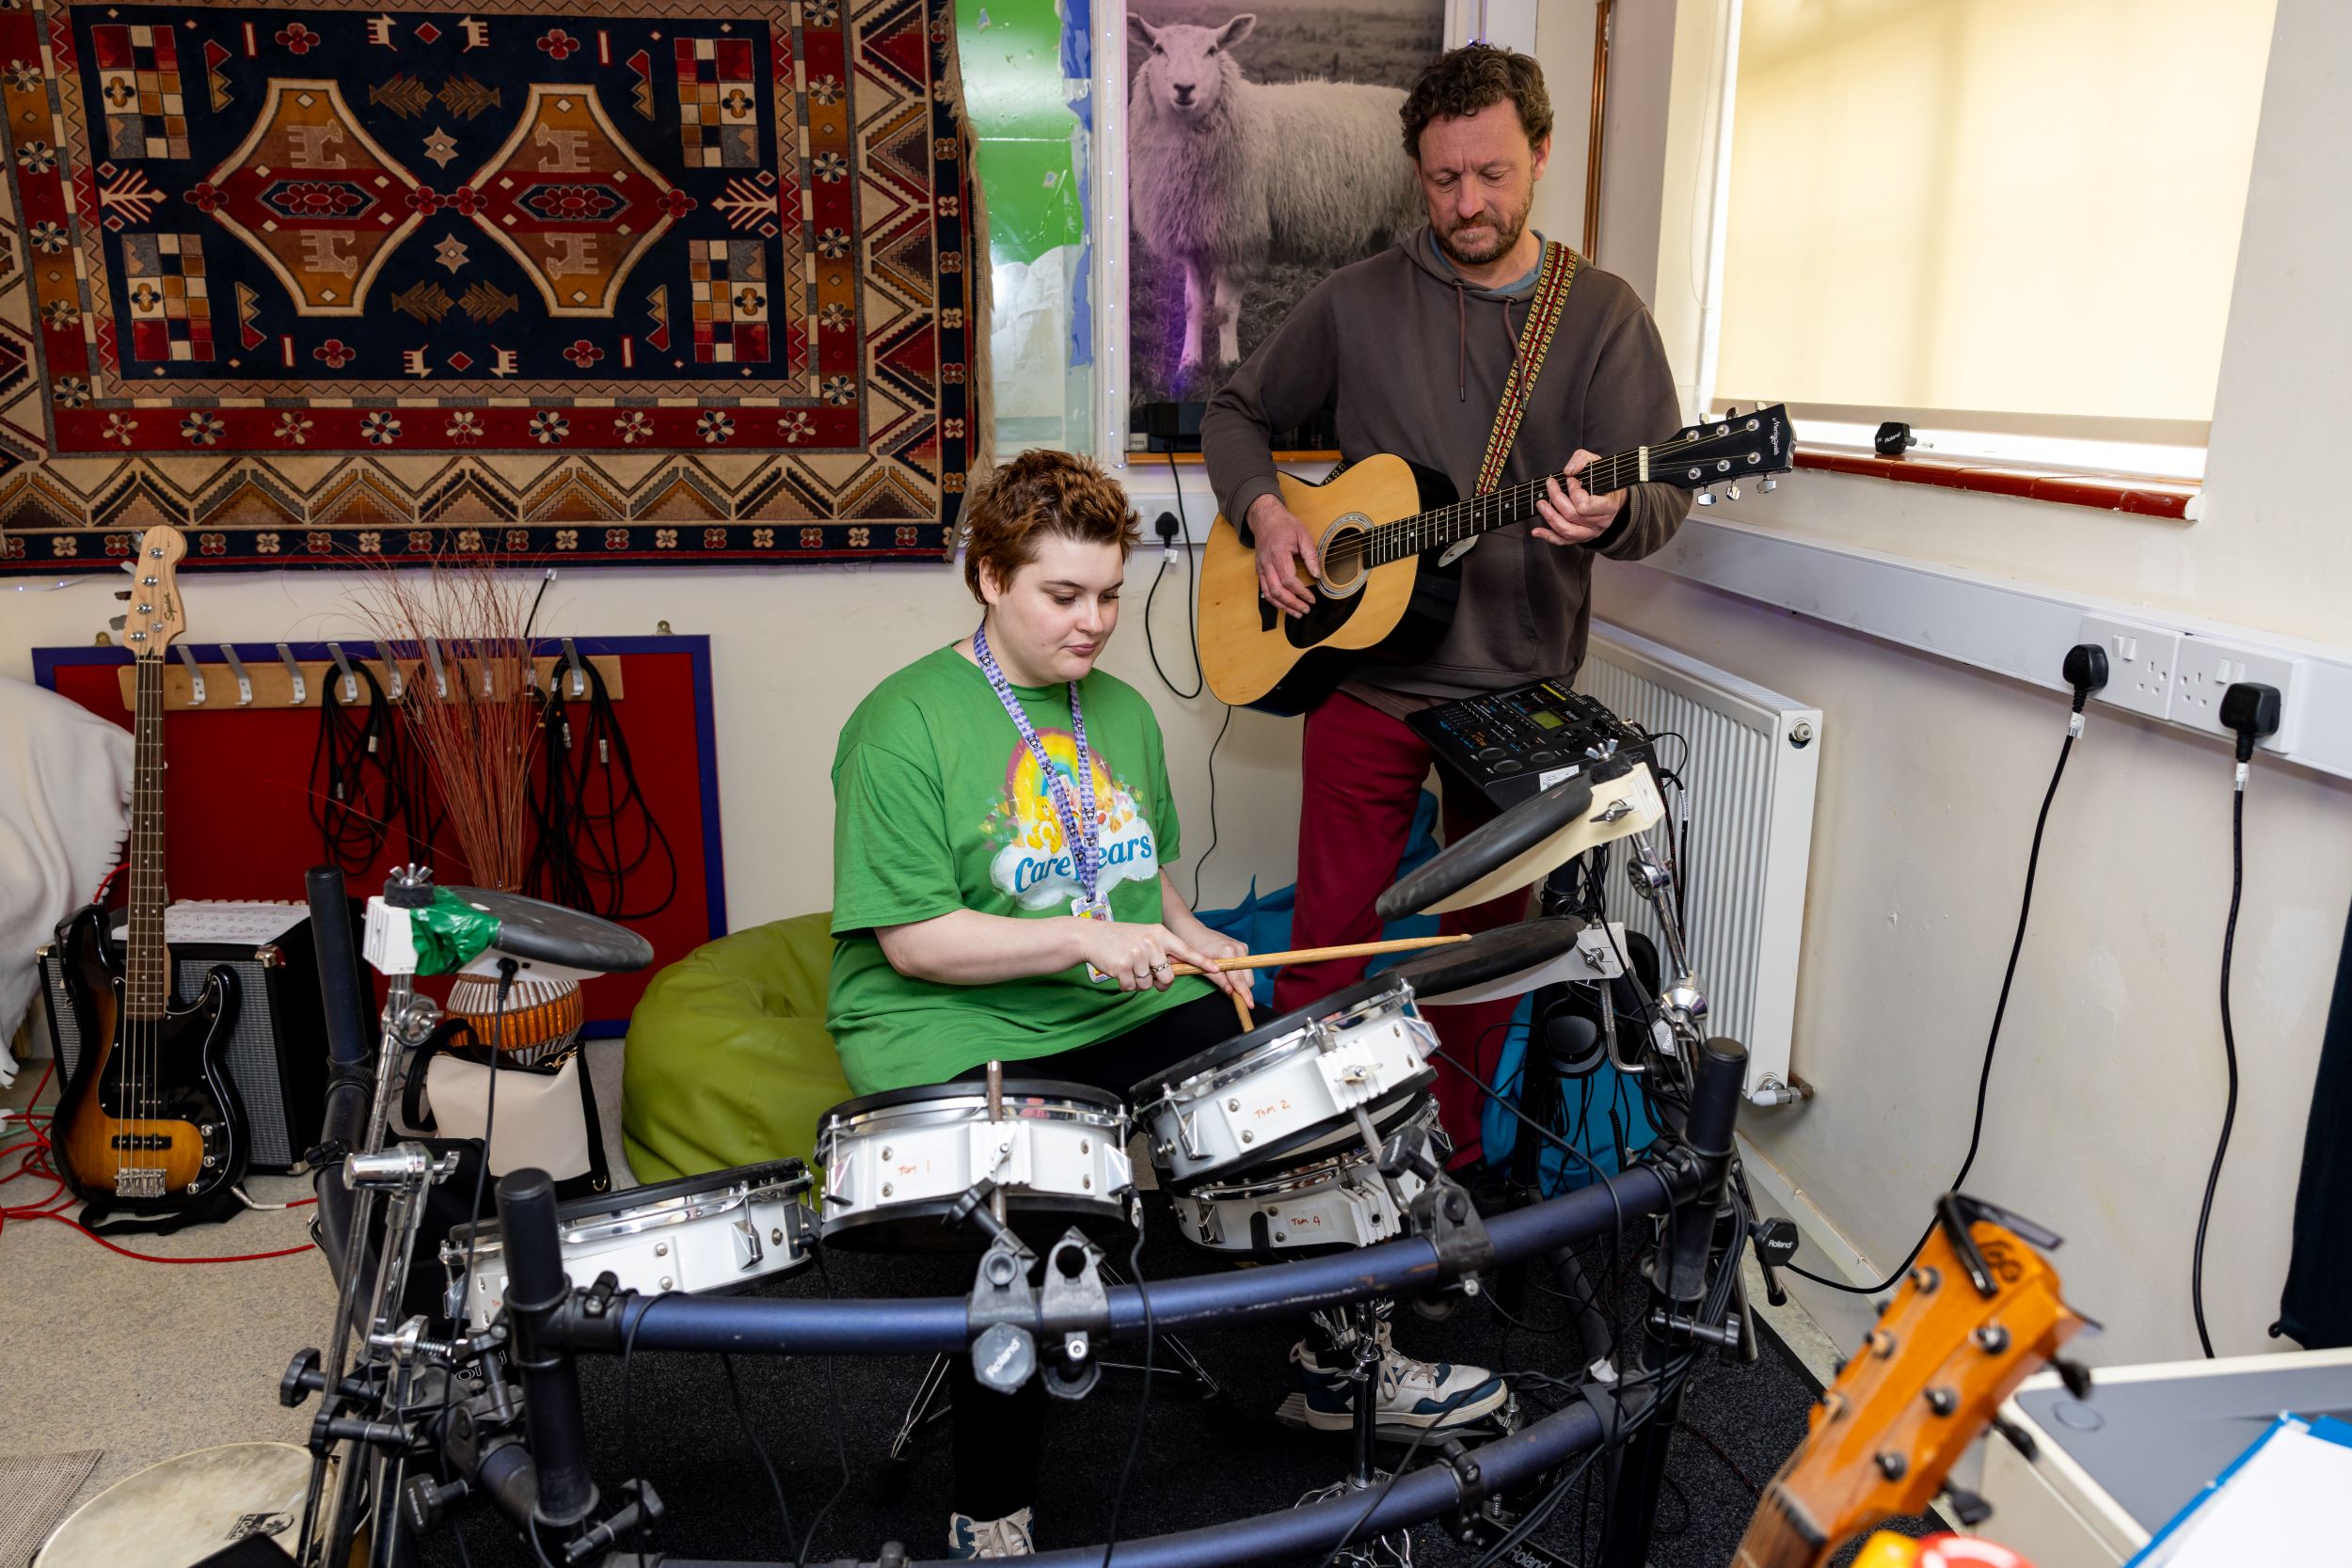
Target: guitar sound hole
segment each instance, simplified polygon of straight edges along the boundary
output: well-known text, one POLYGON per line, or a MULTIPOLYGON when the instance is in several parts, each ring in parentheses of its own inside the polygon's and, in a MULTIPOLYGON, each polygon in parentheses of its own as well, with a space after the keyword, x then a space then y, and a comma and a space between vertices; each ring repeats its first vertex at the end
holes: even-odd
POLYGON ((1319 590, 1327 597, 1342 597, 1354 594, 1361 587, 1368 571, 1365 556, 1369 541, 1361 528, 1343 521, 1326 533, 1321 546, 1319 590))

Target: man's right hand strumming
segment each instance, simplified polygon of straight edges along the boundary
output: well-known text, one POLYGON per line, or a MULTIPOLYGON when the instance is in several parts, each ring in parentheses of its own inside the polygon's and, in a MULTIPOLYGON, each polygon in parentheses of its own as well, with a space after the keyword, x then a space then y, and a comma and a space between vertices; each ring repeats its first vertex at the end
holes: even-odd
POLYGON ((1292 616, 1305 615, 1312 607, 1311 579, 1320 573, 1314 544, 1306 525, 1285 506, 1279 495, 1267 494, 1255 499, 1247 512, 1247 521, 1252 535, 1261 591, 1265 598, 1292 616))

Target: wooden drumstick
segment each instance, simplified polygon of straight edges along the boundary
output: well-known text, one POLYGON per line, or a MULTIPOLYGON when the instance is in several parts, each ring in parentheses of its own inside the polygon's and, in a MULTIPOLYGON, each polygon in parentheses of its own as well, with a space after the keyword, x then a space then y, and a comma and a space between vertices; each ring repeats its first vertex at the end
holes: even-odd
POLYGON ((1239 990, 1230 993, 1239 1019, 1243 1032, 1248 1033, 1254 1029, 1254 1022, 1249 1003, 1239 990))
MULTIPOLYGON (((1460 933, 1248 955, 1216 960, 1216 967, 1221 971, 1250 970, 1411 951, 1470 941, 1470 933, 1460 933)), ((1176 975, 1198 975, 1205 973, 1200 967, 1179 963, 1172 968, 1176 975)))

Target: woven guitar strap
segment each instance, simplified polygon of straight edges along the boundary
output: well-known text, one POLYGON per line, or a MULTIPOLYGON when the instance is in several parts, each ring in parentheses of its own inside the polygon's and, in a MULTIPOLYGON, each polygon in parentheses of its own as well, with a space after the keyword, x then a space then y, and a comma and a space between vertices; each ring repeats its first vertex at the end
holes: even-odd
POLYGON ((1518 340, 1514 364, 1503 389, 1473 495, 1484 495, 1498 488, 1523 415, 1553 336, 1581 260, 1576 251, 1557 242, 1547 242, 1529 313, 1518 340))

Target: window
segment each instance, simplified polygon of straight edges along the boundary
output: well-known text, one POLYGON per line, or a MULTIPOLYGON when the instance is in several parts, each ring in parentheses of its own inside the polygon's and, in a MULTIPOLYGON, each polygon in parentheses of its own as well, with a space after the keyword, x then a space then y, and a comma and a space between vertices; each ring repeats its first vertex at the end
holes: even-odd
POLYGON ((2212 410, 2272 24, 2273 0, 1746 0, 1740 17, 1714 401, 1786 401, 1817 421, 1897 420, 1986 436, 1976 451, 2048 451, 2054 437, 2202 448, 2212 410))

